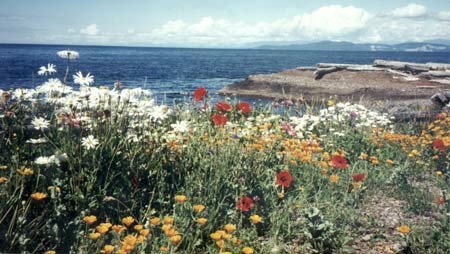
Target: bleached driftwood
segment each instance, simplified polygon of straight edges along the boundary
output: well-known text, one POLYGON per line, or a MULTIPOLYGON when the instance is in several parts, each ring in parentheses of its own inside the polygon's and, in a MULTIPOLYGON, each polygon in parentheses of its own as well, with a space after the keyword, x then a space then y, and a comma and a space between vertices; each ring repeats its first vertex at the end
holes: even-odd
POLYGON ((299 66, 301 67, 296 67, 296 70, 305 71, 315 71, 317 68, 313 66, 304 66, 306 67, 299 66))
POLYGON ((444 78, 450 78, 450 71, 427 71, 429 72, 424 72, 419 74, 419 77, 427 79, 444 78))
POLYGON ((321 68, 317 69, 314 73, 315 77, 315 80, 317 80, 321 79, 324 75, 344 69, 345 68, 332 67, 328 67, 330 68, 321 68))
POLYGON ((328 68, 335 67, 341 70, 358 71, 380 71, 384 69, 376 67, 375 67, 371 65, 367 65, 351 64, 347 64, 327 63, 318 63, 317 66, 317 68, 328 68))
POLYGON ((430 67, 425 64, 414 63, 408 62, 393 61, 379 60, 375 60, 373 66, 378 67, 388 68, 408 72, 415 74, 423 72, 426 72, 430 70, 430 67))
POLYGON ((434 63, 430 62, 425 64, 429 67, 430 70, 450 70, 450 64, 438 63, 434 63))
POLYGON ((351 71, 383 71, 386 69, 382 68, 375 67, 371 65, 355 65, 357 66, 353 66, 346 68, 346 70, 351 71))
POLYGON ((442 84, 450 85, 450 79, 432 79, 428 81, 439 83, 442 84))
POLYGON ((315 66, 317 66, 317 68, 329 68, 334 67, 344 69, 351 67, 356 67, 361 65, 353 64, 346 64, 330 63, 319 63, 315 66))

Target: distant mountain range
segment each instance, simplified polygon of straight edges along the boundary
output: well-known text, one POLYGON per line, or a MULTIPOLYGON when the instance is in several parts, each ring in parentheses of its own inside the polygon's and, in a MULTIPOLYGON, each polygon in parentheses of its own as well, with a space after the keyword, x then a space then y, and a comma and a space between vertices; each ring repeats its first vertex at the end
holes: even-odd
POLYGON ((349 42, 345 41, 321 41, 317 42, 309 43, 282 45, 273 45, 269 44, 256 47, 258 49, 273 49, 296 50, 321 50, 344 51, 387 51, 420 52, 450 52, 450 40, 429 40, 431 41, 419 42, 409 42, 397 44, 389 45, 391 44, 368 43, 361 43, 363 44, 349 42))

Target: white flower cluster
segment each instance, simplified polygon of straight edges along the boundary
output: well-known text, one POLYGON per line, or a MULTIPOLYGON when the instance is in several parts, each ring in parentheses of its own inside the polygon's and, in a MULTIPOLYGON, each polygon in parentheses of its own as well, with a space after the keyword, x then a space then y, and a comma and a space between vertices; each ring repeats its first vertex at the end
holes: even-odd
POLYGON ((301 132, 307 132, 311 131, 319 124, 332 124, 336 126, 342 126, 343 123, 350 122, 355 128, 368 127, 382 127, 390 125, 391 121, 388 114, 372 111, 361 105, 348 103, 339 103, 333 106, 320 110, 319 115, 306 114, 301 117, 290 117, 290 120, 296 131, 301 132))
POLYGON ((356 128, 363 127, 381 127, 390 125, 391 121, 387 113, 381 113, 374 111, 368 109, 362 105, 356 104, 347 103, 339 103, 332 107, 329 107, 320 111, 320 121, 332 121, 336 123, 340 123, 350 120, 354 121, 356 128))
POLYGON ((34 162, 35 164, 40 165, 48 165, 53 164, 60 165, 61 162, 66 161, 67 161, 68 157, 69 156, 65 153, 61 154, 56 154, 49 156, 41 156, 36 158, 34 162))

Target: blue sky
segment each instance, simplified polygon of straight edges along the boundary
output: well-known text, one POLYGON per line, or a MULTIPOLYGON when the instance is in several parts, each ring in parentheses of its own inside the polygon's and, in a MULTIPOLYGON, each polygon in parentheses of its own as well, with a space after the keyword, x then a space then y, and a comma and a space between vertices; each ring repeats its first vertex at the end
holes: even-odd
POLYGON ((342 1, 320 0, 185 0, 64 0, 0 0, 0 43, 96 44, 101 45, 141 45, 215 47, 237 47, 251 45, 256 42, 306 42, 322 40, 345 40, 357 42, 373 42, 394 43, 408 41, 420 41, 439 38, 450 39, 450 0, 416 1, 399 0, 395 1, 364 1, 352 0, 342 1))

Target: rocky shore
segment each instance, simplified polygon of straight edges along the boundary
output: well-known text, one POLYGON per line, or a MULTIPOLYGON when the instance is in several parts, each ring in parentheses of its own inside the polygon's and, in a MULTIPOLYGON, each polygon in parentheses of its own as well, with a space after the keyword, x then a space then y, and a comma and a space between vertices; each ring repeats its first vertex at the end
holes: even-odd
POLYGON ((218 94, 227 95, 250 96, 265 98, 301 100, 309 101, 326 99, 333 97, 343 100, 358 101, 375 101, 379 100, 392 101, 429 100, 433 95, 450 90, 450 64, 431 63, 423 64, 377 60, 371 65, 356 65, 320 63, 315 67, 302 67, 286 70, 278 73, 268 74, 251 75, 244 80, 230 85, 220 90, 218 94))
POLYGON ((322 99, 336 96, 341 99, 356 101, 363 99, 378 100, 395 100, 428 99, 434 94, 450 89, 450 65, 444 65, 434 64, 442 67, 440 71, 431 70, 429 71, 419 70, 418 64, 410 64, 403 68, 390 66, 380 66, 378 59, 373 65, 318 64, 317 67, 301 67, 271 74, 265 74, 251 75, 244 80, 227 86, 218 92, 223 95, 240 95, 271 98, 280 98, 310 100, 322 99), (434 74, 438 72, 443 77, 429 76, 423 73, 434 74))

